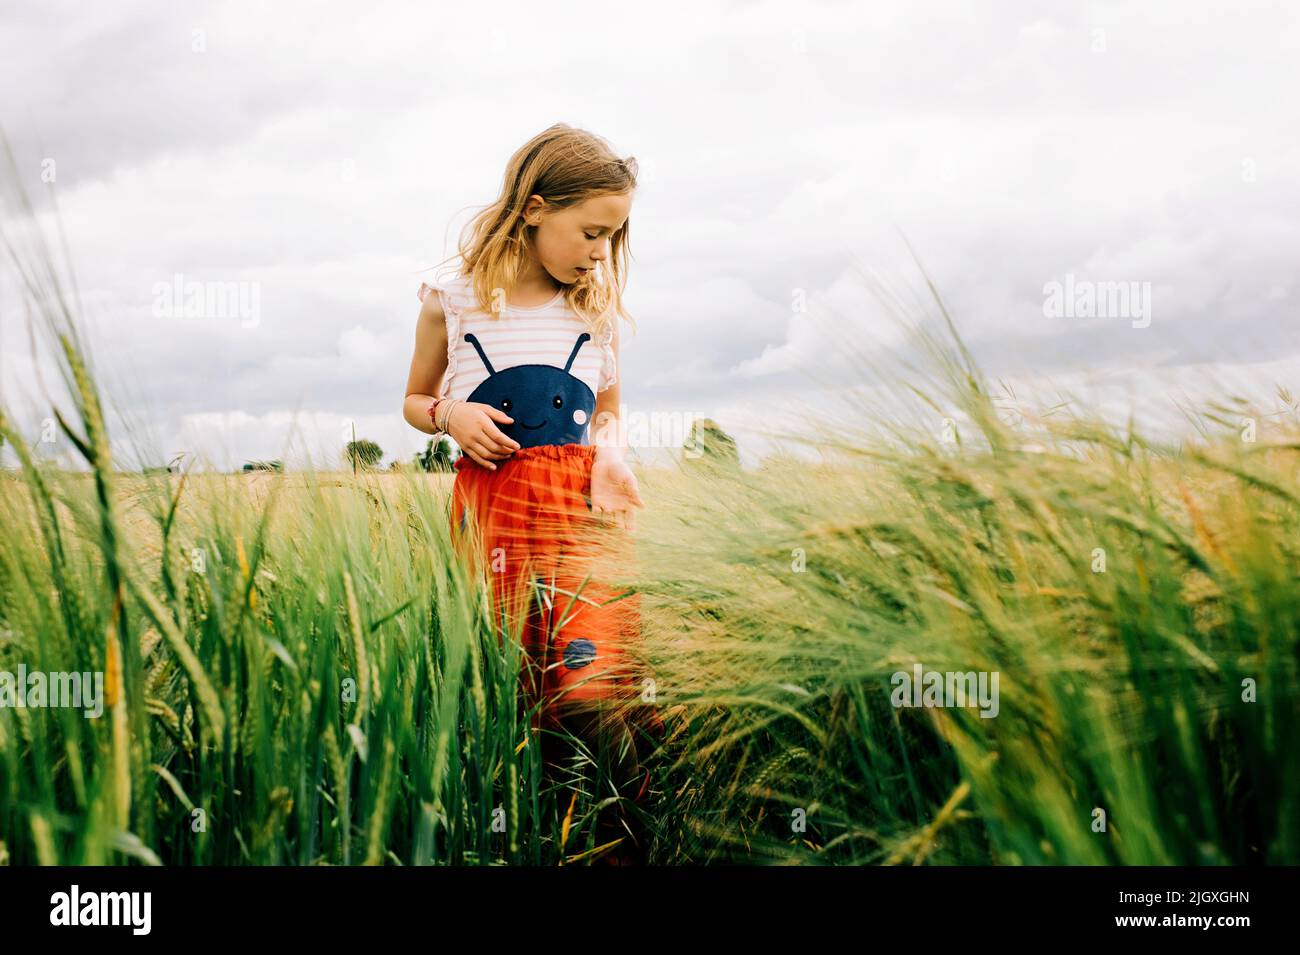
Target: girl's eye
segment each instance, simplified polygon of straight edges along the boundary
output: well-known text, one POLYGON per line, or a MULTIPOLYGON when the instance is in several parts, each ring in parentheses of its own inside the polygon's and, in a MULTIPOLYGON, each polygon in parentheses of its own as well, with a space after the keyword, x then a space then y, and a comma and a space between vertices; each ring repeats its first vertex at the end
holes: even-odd
POLYGON ((503 411, 509 412, 512 407, 512 403, 511 399, 502 399, 501 405, 503 411))
POLYGON ((598 239, 600 235, 589 235, 585 233, 584 234, 588 239, 593 240, 598 239))
POLYGON ((563 401, 561 395, 556 395, 553 399, 553 406, 557 409, 563 408, 563 401))

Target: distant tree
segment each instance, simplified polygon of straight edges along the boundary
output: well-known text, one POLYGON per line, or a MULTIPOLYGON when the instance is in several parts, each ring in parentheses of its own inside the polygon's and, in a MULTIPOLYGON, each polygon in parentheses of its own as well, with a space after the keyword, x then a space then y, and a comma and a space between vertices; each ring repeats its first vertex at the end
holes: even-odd
POLYGON ((244 464, 242 470, 247 472, 256 470, 283 471, 283 462, 279 460, 273 460, 271 461, 251 461, 244 464))
POLYGON ((373 468, 382 460, 383 454, 381 447, 374 441, 367 439, 360 439, 347 443, 346 454, 349 463, 355 468, 373 468))
POLYGON ((439 438, 436 443, 431 437, 426 444, 425 449, 414 456, 415 469, 427 472, 448 472, 452 470, 454 465, 453 446, 449 440, 444 436, 439 438))
POLYGON ((684 461, 694 463, 702 462, 714 465, 739 467, 739 457, 735 442, 715 421, 706 418, 693 420, 690 433, 683 445, 684 461))

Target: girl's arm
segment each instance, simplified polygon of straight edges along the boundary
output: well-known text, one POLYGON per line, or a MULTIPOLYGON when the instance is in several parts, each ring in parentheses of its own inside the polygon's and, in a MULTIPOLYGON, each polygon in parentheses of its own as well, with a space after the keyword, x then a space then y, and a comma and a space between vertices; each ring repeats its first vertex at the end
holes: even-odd
MULTIPOLYGON (((434 396, 442 387, 448 363, 446 318, 437 295, 430 293, 424 298, 417 325, 415 349, 409 374, 403 413, 405 420, 418 430, 428 434, 435 433, 428 411, 434 396)), ((448 433, 463 453, 478 464, 496 471, 496 462, 506 459, 519 447, 519 443, 503 434, 496 425, 512 423, 513 419, 504 411, 478 402, 468 403, 453 406, 446 422, 448 433)))
MULTIPOLYGON (((635 507, 645 507, 640 496, 636 478, 624 459, 626 435, 619 415, 621 370, 617 380, 598 395, 594 423, 596 427, 593 442, 596 447, 591 473, 591 495, 590 504, 593 514, 603 518, 608 517, 630 532, 635 530, 635 507)), ((618 328, 616 324, 611 346, 616 360, 618 356, 618 328)))
MULTIPOLYGON (((623 461, 625 448, 624 443, 625 437, 619 416, 622 373, 620 366, 616 382, 597 395, 592 431, 593 435, 592 441, 596 446, 595 459, 600 460, 610 459, 623 461)), ((616 320, 611 346, 618 368, 619 344, 619 328, 616 320)))
POLYGON ((445 316, 437 293, 429 293, 423 300, 417 324, 415 348, 409 373, 403 410, 405 420, 418 430, 430 434, 435 430, 427 411, 442 384, 447 366, 447 332, 445 316))

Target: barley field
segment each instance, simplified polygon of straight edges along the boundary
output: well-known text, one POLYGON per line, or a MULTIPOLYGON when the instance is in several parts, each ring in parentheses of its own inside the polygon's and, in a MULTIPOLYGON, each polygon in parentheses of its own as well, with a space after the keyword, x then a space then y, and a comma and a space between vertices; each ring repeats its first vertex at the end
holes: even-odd
POLYGON ((455 562, 448 542, 448 475, 413 473, 131 474, 114 465, 101 395, 71 310, 50 277, 31 267, 23 274, 72 397, 56 419, 86 470, 60 470, 34 457, 31 434, 0 410, 0 432, 18 465, 0 475, 0 671, 103 672, 103 716, 66 707, 0 706, 0 860, 9 864, 584 865, 603 856, 592 825, 598 811, 634 812, 651 836, 650 861, 661 864, 1295 864, 1300 856, 1300 578, 1300 424, 1292 404, 1243 441, 1236 421, 1253 411, 1230 398, 1205 412, 1206 430, 1164 445, 1079 410, 1009 419, 955 335, 934 340, 932 378, 914 385, 916 408, 946 410, 959 425, 952 433, 885 422, 827 423, 813 439, 820 458, 778 453, 750 471, 705 454, 676 468, 642 469, 635 566, 625 582, 643 596, 644 654, 654 673, 648 696, 668 730, 649 760, 652 781, 640 806, 579 747, 564 785, 545 784, 537 746, 516 708, 519 655, 498 642, 483 587, 455 562), (997 707, 901 705, 896 681, 917 670, 997 675, 997 707))

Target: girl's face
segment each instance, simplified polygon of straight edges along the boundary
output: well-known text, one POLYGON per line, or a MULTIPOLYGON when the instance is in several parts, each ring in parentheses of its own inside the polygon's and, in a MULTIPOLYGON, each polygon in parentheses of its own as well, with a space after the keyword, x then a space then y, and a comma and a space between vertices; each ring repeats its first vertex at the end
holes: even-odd
POLYGON ((579 281, 609 257, 612 236, 624 227, 630 213, 632 197, 631 192, 598 196, 561 210, 548 210, 540 196, 531 196, 525 214, 525 222, 537 226, 533 239, 533 247, 541 265, 557 282, 566 285, 579 281))

